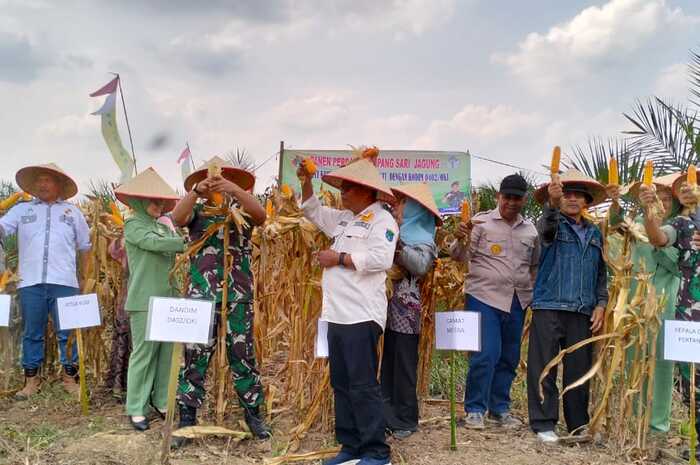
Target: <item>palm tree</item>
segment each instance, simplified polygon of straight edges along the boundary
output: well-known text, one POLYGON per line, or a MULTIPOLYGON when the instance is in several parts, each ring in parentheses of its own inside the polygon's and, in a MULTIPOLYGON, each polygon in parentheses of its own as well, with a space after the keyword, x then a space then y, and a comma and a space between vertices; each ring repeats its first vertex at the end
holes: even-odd
POLYGON ((570 153, 566 155, 566 159, 562 164, 567 168, 574 168, 604 184, 609 184, 609 173, 608 166, 611 158, 616 158, 618 165, 618 177, 620 185, 625 185, 641 179, 645 160, 642 156, 642 150, 631 148, 626 140, 619 138, 612 138, 605 141, 598 138, 590 138, 586 147, 578 146, 573 146, 570 153))
POLYGON ((696 100, 700 97, 700 54, 690 51, 691 58, 688 68, 691 94, 690 105, 675 104, 657 97, 651 98, 645 102, 637 102, 631 115, 625 112, 624 116, 634 125, 635 129, 624 133, 631 136, 630 145, 633 149, 644 153, 648 159, 654 161, 655 170, 659 175, 677 171, 685 171, 690 164, 697 164, 700 151, 700 125, 698 125, 698 110, 700 110, 700 101, 696 100))

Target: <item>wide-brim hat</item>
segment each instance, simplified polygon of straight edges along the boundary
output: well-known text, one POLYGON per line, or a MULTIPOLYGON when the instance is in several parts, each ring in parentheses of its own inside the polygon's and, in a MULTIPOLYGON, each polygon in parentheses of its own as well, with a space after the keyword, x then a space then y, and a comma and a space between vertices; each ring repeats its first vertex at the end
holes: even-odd
POLYGON ((438 226, 442 224, 442 220, 433 195, 427 183, 412 183, 414 184, 409 184, 391 187, 391 189, 396 197, 403 196, 407 197, 415 201, 432 213, 436 218, 436 222, 438 226))
MULTIPOLYGON (((677 180, 682 177, 681 173, 673 173, 653 178, 652 183, 658 187, 659 187, 671 190, 674 196, 678 195, 677 194, 674 189, 674 185, 677 180)), ((630 186, 627 190, 628 193, 635 198, 638 198, 639 194, 639 190, 642 184, 642 181, 637 181, 630 186)), ((683 179, 685 180, 685 176, 683 179)))
POLYGON ((377 167, 371 162, 366 159, 360 159, 350 163, 343 167, 323 176, 321 180, 332 186, 339 189, 344 181, 351 182, 377 191, 380 195, 388 200, 393 199, 393 194, 391 189, 383 180, 377 167))
POLYGON ((687 172, 681 174, 677 174, 677 178, 673 181, 672 186, 671 188, 674 196, 678 197, 679 192, 681 185, 687 181, 687 172))
POLYGON ((254 187, 255 181, 255 176, 251 173, 243 169, 234 167, 231 163, 216 156, 205 162, 202 166, 187 177, 184 184, 185 189, 189 192, 195 184, 207 178, 209 168, 215 165, 221 168, 221 173, 224 178, 236 184, 244 190, 249 192, 254 187))
POLYGON ((59 181, 62 187, 61 199, 66 200, 74 196, 78 193, 78 188, 76 182, 70 177, 59 167, 53 163, 47 164, 30 166, 22 168, 17 172, 15 178, 18 185, 22 190, 36 197, 37 196, 34 188, 34 184, 37 177, 42 174, 47 174, 55 176, 59 181))
POLYGON ((176 192, 172 189, 154 169, 150 167, 130 180, 117 187, 114 191, 116 197, 124 204, 129 205, 128 201, 131 199, 148 200, 164 200, 163 213, 167 213, 173 209, 180 198, 176 192))
MULTIPOLYGON (((585 193, 591 196, 592 200, 588 205, 588 207, 594 206, 604 201, 607 197, 605 187, 600 183, 594 179, 587 176, 581 172, 575 169, 569 169, 561 175, 559 179, 563 185, 565 190, 569 187, 585 193)), ((534 192, 534 197, 539 204, 544 204, 548 197, 548 189, 549 183, 545 183, 534 192)))

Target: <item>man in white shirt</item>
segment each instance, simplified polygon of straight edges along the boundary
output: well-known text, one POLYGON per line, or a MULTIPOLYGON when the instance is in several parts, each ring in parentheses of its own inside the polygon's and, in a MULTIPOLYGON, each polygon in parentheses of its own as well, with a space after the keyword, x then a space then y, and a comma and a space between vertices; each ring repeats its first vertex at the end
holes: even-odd
POLYGON ((17 400, 25 400, 40 390, 41 380, 38 373, 44 358, 44 334, 50 313, 57 334, 61 363, 64 368, 62 379, 64 388, 72 394, 78 394, 77 371, 77 350, 67 351, 67 342, 71 331, 60 331, 57 319, 57 299, 79 294, 76 251, 80 252, 81 261, 85 260, 90 247, 89 228, 80 210, 65 200, 77 194, 77 184, 54 164, 21 168, 16 175, 17 184, 25 191, 33 195, 35 200, 18 204, 8 211, 0 220, 0 240, 12 235, 17 235, 19 263, 19 279, 18 292, 23 323, 22 365, 25 373, 25 386, 16 395, 17 400))
POLYGON ((321 320, 328 322, 329 359, 331 383, 334 390, 336 437, 342 447, 338 457, 325 461, 324 465, 337 465, 345 463, 357 463, 361 465, 384 465, 390 463, 390 449, 385 440, 386 421, 384 417, 382 393, 377 380, 378 363, 377 342, 385 327, 387 314, 386 271, 392 267, 397 239, 398 227, 392 215, 384 209, 378 198, 382 194, 391 197, 391 189, 384 184, 376 167, 367 159, 359 159, 323 177, 324 182, 340 189, 344 210, 324 207, 314 195, 310 177, 302 165, 298 172, 302 185, 303 214, 334 240, 330 249, 319 252, 318 259, 323 271, 322 284, 323 300, 321 320))

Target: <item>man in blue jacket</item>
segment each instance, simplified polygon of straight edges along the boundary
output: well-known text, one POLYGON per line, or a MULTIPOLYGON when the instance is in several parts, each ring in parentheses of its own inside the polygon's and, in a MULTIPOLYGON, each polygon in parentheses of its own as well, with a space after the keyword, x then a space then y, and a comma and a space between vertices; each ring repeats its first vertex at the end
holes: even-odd
MULTIPOLYGON (((575 170, 570 170, 538 190, 534 196, 543 206, 543 213, 537 225, 542 250, 532 303, 533 317, 530 329, 527 374, 529 419, 531 427, 541 441, 549 443, 559 441, 555 431, 559 410, 559 393, 556 384, 556 369, 552 369, 542 383, 544 398, 540 397, 540 376, 545 366, 562 350, 590 337, 602 328, 608 298, 606 265, 603 254, 603 236, 595 225, 582 216, 586 208, 605 200, 605 188, 599 183, 575 170)), ((563 395, 563 408, 568 432, 578 435, 588 423, 589 384, 585 383, 563 395)), ((567 386, 580 378, 590 369, 592 362, 592 347, 587 346, 565 356, 563 366, 563 385, 567 386)))

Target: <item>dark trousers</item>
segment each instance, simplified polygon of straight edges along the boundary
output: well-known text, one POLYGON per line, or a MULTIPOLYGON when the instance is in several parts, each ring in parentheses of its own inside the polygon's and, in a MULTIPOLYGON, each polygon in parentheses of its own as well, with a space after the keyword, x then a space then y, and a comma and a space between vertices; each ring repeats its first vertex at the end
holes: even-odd
POLYGON ((336 438, 343 451, 359 457, 370 457, 380 459, 388 458, 391 450, 385 441, 386 423, 383 412, 383 405, 381 389, 377 380, 378 359, 377 352, 377 343, 382 331, 380 326, 373 322, 363 322, 356 324, 348 325, 328 323, 328 332, 330 379, 334 392, 335 408, 335 422, 336 438))
MULTIPOLYGON (((543 381, 544 402, 540 402, 539 389, 539 379, 544 367, 562 350, 590 337, 590 316, 581 313, 547 310, 534 310, 529 338, 527 377, 529 419, 532 430, 536 432, 553 431, 558 421, 559 405, 559 392, 556 384, 557 368, 553 368, 543 381)), ((589 383, 584 384, 566 393, 563 397, 563 410, 568 431, 571 432, 589 422, 588 406, 589 402, 589 383)), ((592 361, 592 347, 589 345, 565 356, 563 360, 563 385, 567 386, 582 377, 590 369, 592 361)))
POLYGON ((384 336, 384 344, 381 374, 381 387, 384 401, 386 421, 390 430, 403 430, 416 431, 418 424, 418 405, 416 389, 417 383, 418 349, 419 334, 405 334, 386 329, 384 336))
POLYGON ((490 306, 472 296, 467 296, 464 309, 480 313, 482 337, 481 351, 472 353, 469 360, 469 368, 466 380, 464 409, 468 413, 480 413, 485 414, 487 410, 494 415, 500 415, 509 412, 511 403, 510 392, 520 359, 520 346, 525 313, 516 294, 514 293, 509 313, 490 306))

